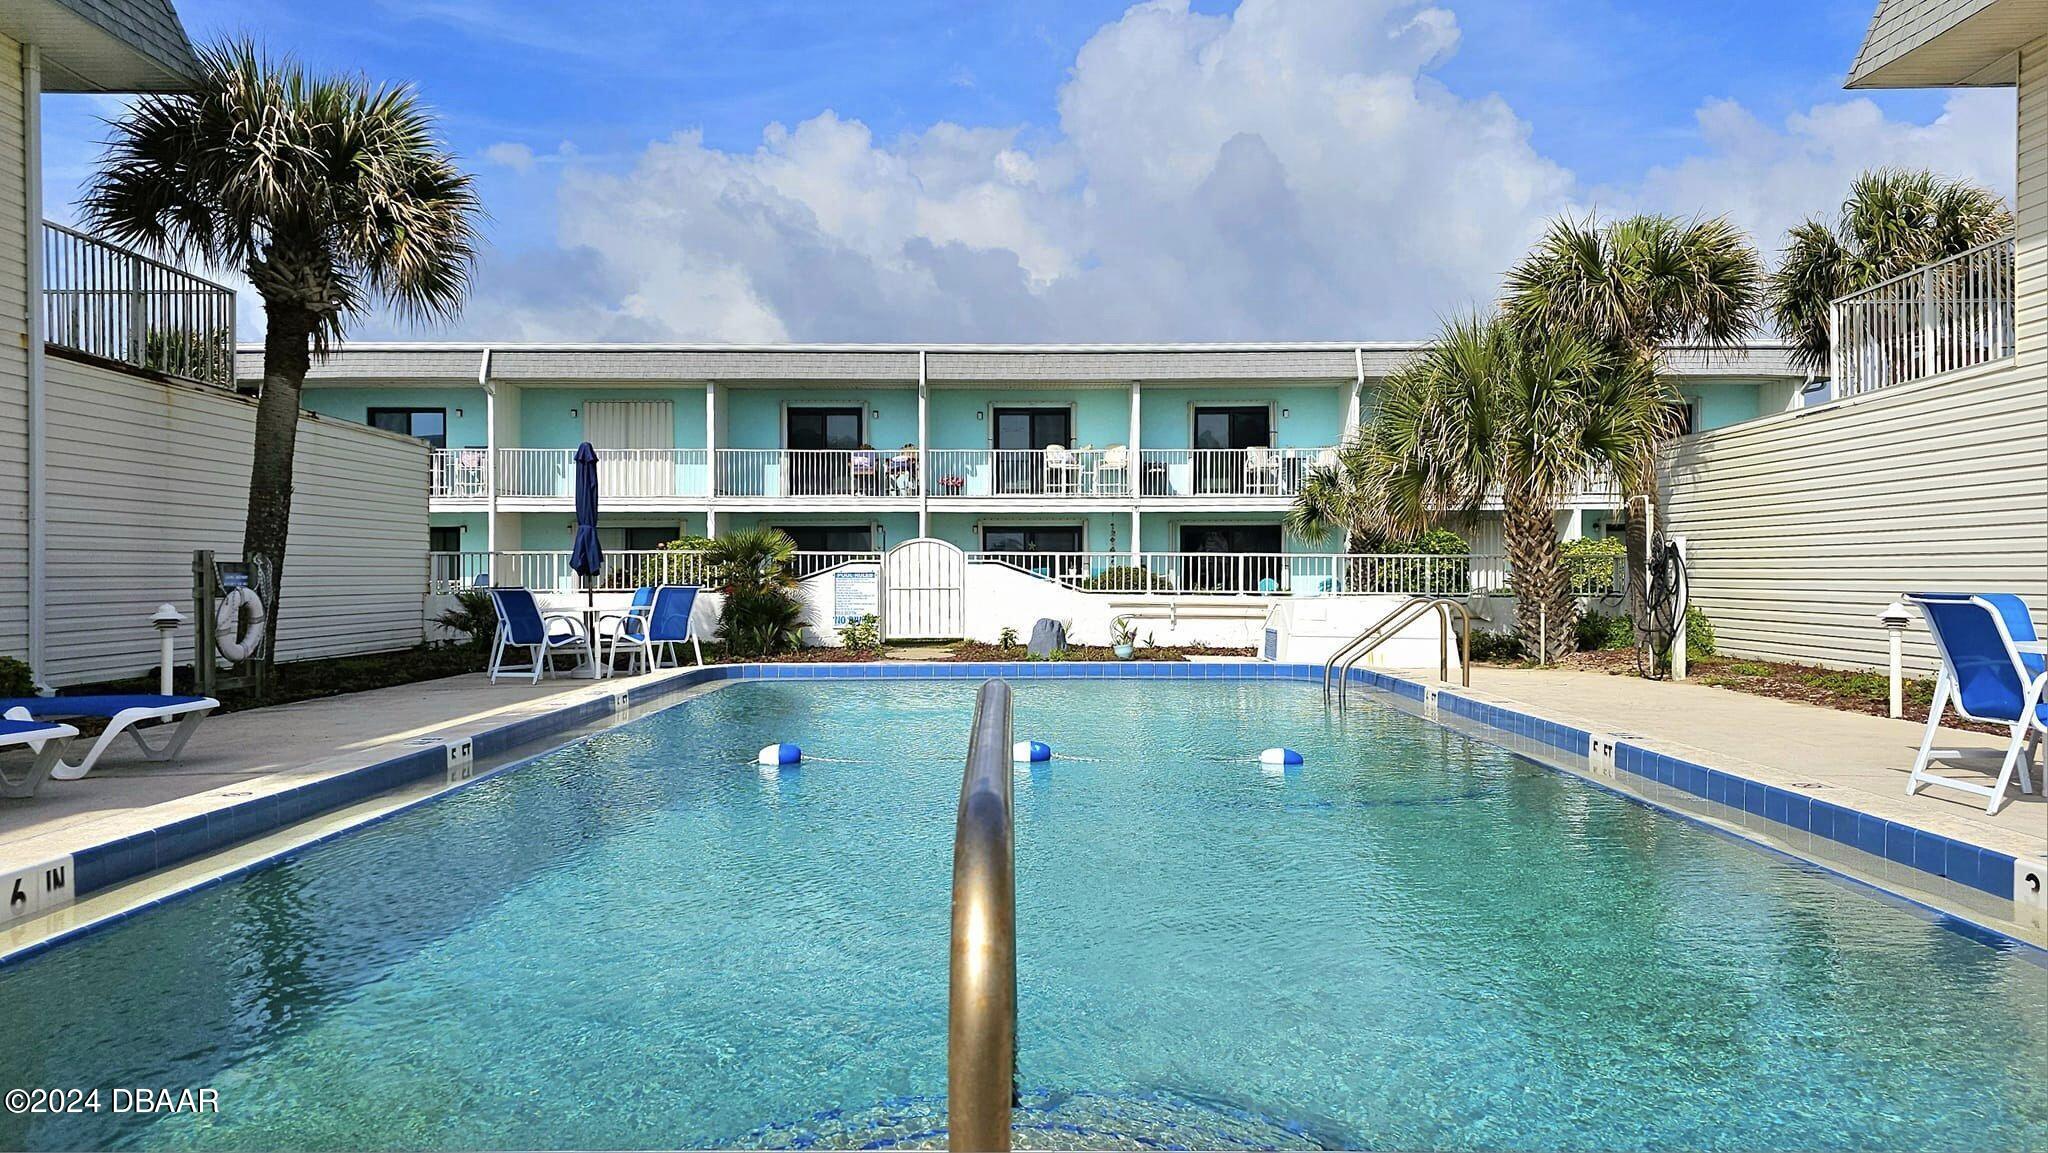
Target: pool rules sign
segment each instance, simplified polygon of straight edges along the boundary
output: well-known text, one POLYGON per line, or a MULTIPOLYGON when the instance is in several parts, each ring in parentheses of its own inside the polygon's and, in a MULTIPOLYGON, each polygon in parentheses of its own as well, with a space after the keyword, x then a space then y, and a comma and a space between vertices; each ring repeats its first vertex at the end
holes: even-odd
POLYGON ((873 569, 863 570, 842 570, 834 574, 833 589, 833 625, 839 628, 863 617, 876 615, 878 610, 878 571, 873 569))

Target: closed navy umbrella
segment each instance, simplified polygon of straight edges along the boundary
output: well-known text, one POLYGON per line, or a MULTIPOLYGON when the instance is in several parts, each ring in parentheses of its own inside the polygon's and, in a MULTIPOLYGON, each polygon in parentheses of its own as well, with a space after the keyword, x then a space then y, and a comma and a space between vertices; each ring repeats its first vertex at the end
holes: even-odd
POLYGON ((599 516, 599 491, 596 452, 590 443, 582 442, 574 454, 575 468, 574 492, 576 527, 569 563, 572 570, 585 578, 585 585, 594 605, 594 590, 591 582, 602 570, 604 555, 597 531, 599 516))

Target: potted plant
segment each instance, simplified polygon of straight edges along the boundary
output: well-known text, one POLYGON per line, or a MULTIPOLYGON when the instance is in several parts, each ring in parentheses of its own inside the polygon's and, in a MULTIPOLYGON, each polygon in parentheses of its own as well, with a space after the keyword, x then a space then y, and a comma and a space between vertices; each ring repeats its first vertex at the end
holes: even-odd
POLYGON ((1128 616, 1119 616, 1111 621, 1111 636, 1114 653, 1118 659, 1129 660, 1134 656, 1136 635, 1135 623, 1128 616))

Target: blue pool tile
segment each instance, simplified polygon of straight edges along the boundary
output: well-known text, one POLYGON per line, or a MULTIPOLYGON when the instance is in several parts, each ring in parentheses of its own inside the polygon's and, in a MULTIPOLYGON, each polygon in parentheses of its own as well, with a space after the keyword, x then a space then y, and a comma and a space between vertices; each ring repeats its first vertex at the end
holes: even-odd
POLYGON ((1811 799, 1797 792, 1785 791, 1785 814, 1782 820, 1796 830, 1806 831, 1809 826, 1811 799))
POLYGON ((1951 881, 1972 887, 1979 887, 1979 850, 1974 846, 1944 838, 1942 872, 1951 881))
POLYGON ((1976 887, 2004 899, 2014 899, 2015 860, 2011 856, 1988 849, 1979 849, 1976 887))
POLYGON ((74 854, 73 892, 75 896, 83 896, 152 871, 156 866, 156 832, 149 830, 114 841, 90 847, 74 854))
POLYGON ((1855 846, 1860 850, 1873 856, 1884 857, 1886 853, 1888 822, 1870 814, 1858 812, 1855 816, 1855 846))
POLYGON ((1742 811, 1761 816, 1766 815, 1766 803, 1767 787, 1760 783, 1743 779, 1742 784, 1742 811))
POLYGON ((1830 803, 1816 799, 1811 802, 1808 823, 1808 831, 1816 836, 1831 839, 1835 838, 1835 820, 1838 807, 1830 803))
POLYGON ((156 867, 161 868, 190 859, 206 852, 210 846, 207 835, 206 819, 203 815, 184 819, 156 829, 156 867))
POLYGON ((1884 848, 1883 854, 1886 859, 1901 864, 1914 865, 1914 829, 1894 822, 1885 822, 1884 848))
POLYGON ((1713 802, 1725 805, 1729 804, 1729 788, 1731 779, 1727 774, 1717 771, 1709 770, 1707 777, 1708 799, 1713 802))
POLYGON ((222 809, 212 811, 207 816, 209 840, 216 845, 234 844, 265 832, 277 827, 276 807, 270 798, 258 798, 222 809))
POLYGON ((1766 786, 1764 817, 1768 820, 1780 823, 1788 823, 1787 806, 1789 795, 1783 790, 1766 786))
POLYGON ((1942 876, 1946 865, 1946 850, 1947 838, 1922 830, 1913 830, 1913 864, 1915 868, 1942 876))
POLYGON ((1681 762, 1677 787, 1692 795, 1703 797, 1707 795, 1708 787, 1708 770, 1701 766, 1681 762))

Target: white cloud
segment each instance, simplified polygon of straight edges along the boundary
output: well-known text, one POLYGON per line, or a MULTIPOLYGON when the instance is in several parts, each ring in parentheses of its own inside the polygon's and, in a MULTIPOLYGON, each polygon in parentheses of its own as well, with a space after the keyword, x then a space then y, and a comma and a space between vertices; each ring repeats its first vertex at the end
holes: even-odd
POLYGON ((483 158, 488 162, 509 168, 523 174, 531 170, 535 163, 535 154, 529 145, 515 142, 498 142, 490 145, 483 150, 483 158))
MULTIPOLYGON (((2012 95, 1960 91, 1931 125, 1891 121, 1870 101, 1848 97, 1769 126, 1732 102, 1702 108, 1700 154, 1621 186, 1590 189, 1531 146, 1529 128, 1502 99, 1456 95, 1430 75, 1458 46, 1459 26, 1450 10, 1414 0, 1246 0, 1230 15, 1192 13, 1184 0, 1154 0, 1133 7, 1086 42, 1058 96, 1056 132, 937 124, 889 141, 827 109, 795 126, 770 125, 753 151, 713 149, 690 130, 650 145, 630 170, 613 173, 580 163, 566 147, 558 207, 560 255, 528 257, 491 270, 463 328, 497 338, 760 340, 1160 340, 1414 337, 1431 331, 1438 316, 1491 297, 1500 275, 1554 213, 1600 209, 1727 213, 1771 246, 1797 216, 1833 207, 1855 172, 1878 163, 1927 164, 2011 191, 2012 95)), ((492 160, 522 168, 513 146, 492 160)))

